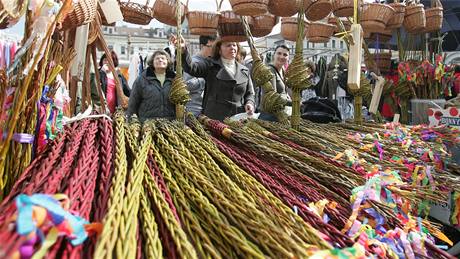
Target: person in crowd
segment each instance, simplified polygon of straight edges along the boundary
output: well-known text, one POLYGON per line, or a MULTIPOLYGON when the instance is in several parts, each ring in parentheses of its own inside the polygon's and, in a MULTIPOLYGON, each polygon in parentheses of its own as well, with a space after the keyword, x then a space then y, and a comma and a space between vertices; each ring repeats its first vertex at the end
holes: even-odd
MULTIPOLYGON (((117 97, 115 81, 113 74, 109 68, 106 54, 103 54, 100 59, 99 64, 99 69, 101 86, 102 90, 105 95, 109 111, 114 114, 118 102, 117 97)), ((117 54, 112 50, 111 55, 114 65, 117 71, 118 77, 122 87, 124 95, 128 97, 130 96, 130 89, 128 83, 126 79, 121 72, 118 67, 119 63, 117 54)))
POLYGON ((181 43, 183 50, 183 56, 182 60, 184 71, 193 76, 205 78, 205 87, 203 101, 203 109, 202 113, 212 119, 221 120, 234 115, 245 112, 249 115, 252 115, 254 111, 254 91, 248 68, 241 64, 238 58, 238 54, 241 47, 237 42, 230 42, 218 39, 213 46, 212 57, 200 60, 193 61, 186 47, 185 43, 181 43))
POLYGON ((136 114, 141 122, 154 118, 161 118, 174 119, 175 115, 175 108, 174 104, 170 102, 169 97, 170 91, 175 74, 172 69, 172 62, 168 53, 163 50, 156 50, 147 61, 148 68, 135 80, 129 100, 127 115, 129 117, 134 114, 136 114))
MULTIPOLYGON (((200 115, 202 110, 203 94, 205 87, 205 79, 200 77, 194 77, 188 74, 189 73, 184 73, 184 79, 186 82, 189 92, 191 100, 186 104, 187 111, 191 112, 195 116, 200 115)), ((192 62, 205 62, 206 58, 212 57, 212 48, 216 38, 215 36, 199 36, 200 52, 192 57, 192 62)))
POLYGON ((302 91, 301 98, 301 102, 307 101, 307 100, 311 98, 316 97, 316 93, 314 89, 314 87, 319 80, 315 75, 316 66, 315 63, 309 60, 308 59, 305 63, 307 76, 309 79, 312 85, 311 87, 302 91))
MULTIPOLYGON (((272 62, 269 67, 274 75, 272 82, 272 86, 282 97, 288 101, 288 105, 292 104, 291 103, 291 99, 287 92, 285 81, 285 71, 284 69, 289 60, 289 55, 290 49, 285 45, 280 45, 275 48, 272 62)), ((263 120, 272 121, 277 121, 276 117, 272 114, 265 112, 261 106, 261 102, 264 93, 263 88, 259 87, 257 92, 258 100, 260 100, 258 104, 258 109, 260 112, 259 119, 263 120)))

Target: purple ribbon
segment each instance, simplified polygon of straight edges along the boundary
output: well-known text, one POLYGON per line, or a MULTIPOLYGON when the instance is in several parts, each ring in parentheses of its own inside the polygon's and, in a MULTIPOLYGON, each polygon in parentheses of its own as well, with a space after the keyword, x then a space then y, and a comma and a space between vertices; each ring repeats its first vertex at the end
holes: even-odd
MULTIPOLYGON (((14 133, 12 139, 13 140, 19 143, 24 144, 32 144, 34 141, 34 136, 30 134, 24 133, 14 133)), ((3 134, 3 138, 4 140, 7 136, 7 134, 5 131, 3 134)))

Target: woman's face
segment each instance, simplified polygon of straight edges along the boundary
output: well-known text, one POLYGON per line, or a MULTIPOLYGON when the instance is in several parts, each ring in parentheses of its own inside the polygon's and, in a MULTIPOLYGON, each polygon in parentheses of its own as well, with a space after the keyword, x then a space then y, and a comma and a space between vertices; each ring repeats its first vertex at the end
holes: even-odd
POLYGON ((154 57, 153 64, 155 69, 166 69, 168 65, 168 61, 166 56, 159 54, 161 55, 157 55, 154 57))
POLYGON ((277 67, 281 67, 285 65, 288 62, 289 58, 289 51, 283 48, 279 47, 276 51, 274 57, 274 65, 277 67))
POLYGON ((238 51, 238 47, 236 42, 223 42, 220 48, 220 50, 219 52, 221 56, 222 57, 226 59, 235 59, 237 55, 238 51))

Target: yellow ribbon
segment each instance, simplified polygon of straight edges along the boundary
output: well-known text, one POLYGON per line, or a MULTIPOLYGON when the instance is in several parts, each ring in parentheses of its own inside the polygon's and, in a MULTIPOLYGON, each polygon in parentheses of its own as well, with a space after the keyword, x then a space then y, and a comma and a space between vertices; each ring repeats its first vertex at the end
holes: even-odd
POLYGON ((44 258, 49 248, 54 245, 58 237, 59 232, 56 227, 52 227, 54 228, 51 228, 46 237, 40 248, 32 257, 32 259, 39 259, 44 258))

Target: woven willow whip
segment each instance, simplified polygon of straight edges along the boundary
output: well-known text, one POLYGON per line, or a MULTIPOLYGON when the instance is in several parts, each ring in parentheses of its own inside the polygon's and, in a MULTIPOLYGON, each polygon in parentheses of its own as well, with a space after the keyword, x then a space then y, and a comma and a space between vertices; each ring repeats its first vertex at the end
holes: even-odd
POLYGON ((255 46, 250 28, 248 23, 246 17, 241 18, 245 33, 247 38, 248 44, 251 50, 251 55, 253 59, 252 78, 257 85, 263 88, 264 94, 262 98, 262 107, 264 111, 275 115, 278 121, 279 122, 284 125, 289 125, 288 115, 286 114, 284 109, 287 103, 287 100, 283 99, 280 93, 276 93, 276 86, 271 84, 274 77, 273 73, 269 69, 260 58, 259 54, 255 46))
POLYGON ((121 217, 119 237, 116 244, 116 249, 117 257, 122 258, 135 258, 137 250, 137 236, 138 220, 137 215, 139 210, 140 200, 139 196, 141 191, 144 174, 144 169, 146 165, 148 153, 152 140, 151 129, 148 121, 144 125, 141 146, 137 151, 129 175, 124 202, 122 210, 121 217))
POLYGON ((298 130, 301 118, 300 107, 301 96, 301 92, 311 86, 311 83, 307 76, 307 69, 304 63, 303 58, 303 48, 304 28, 305 24, 304 19, 304 13, 303 6, 302 4, 300 10, 298 13, 298 17, 297 21, 298 25, 295 55, 293 61, 289 66, 286 73, 286 80, 287 86, 291 88, 293 93, 292 100, 292 107, 291 124, 292 128, 298 130))
POLYGON ((123 110, 117 110, 114 117, 115 125, 115 171, 110 192, 108 204, 108 210, 103 221, 104 227, 96 245, 96 249, 94 253, 94 258, 113 258, 113 251, 115 247, 115 244, 119 236, 119 227, 121 220, 121 216, 122 206, 124 205, 125 187, 127 172, 126 145, 125 138, 125 124, 123 110))
POLYGON ((176 48, 177 52, 176 59, 176 75, 172 83, 169 97, 170 101, 176 105, 176 119, 180 121, 184 121, 185 111, 185 105, 190 99, 189 92, 187 89, 186 84, 183 78, 182 63, 182 50, 181 43, 182 45, 181 26, 181 0, 176 0, 176 4, 177 36, 177 44, 176 48))

